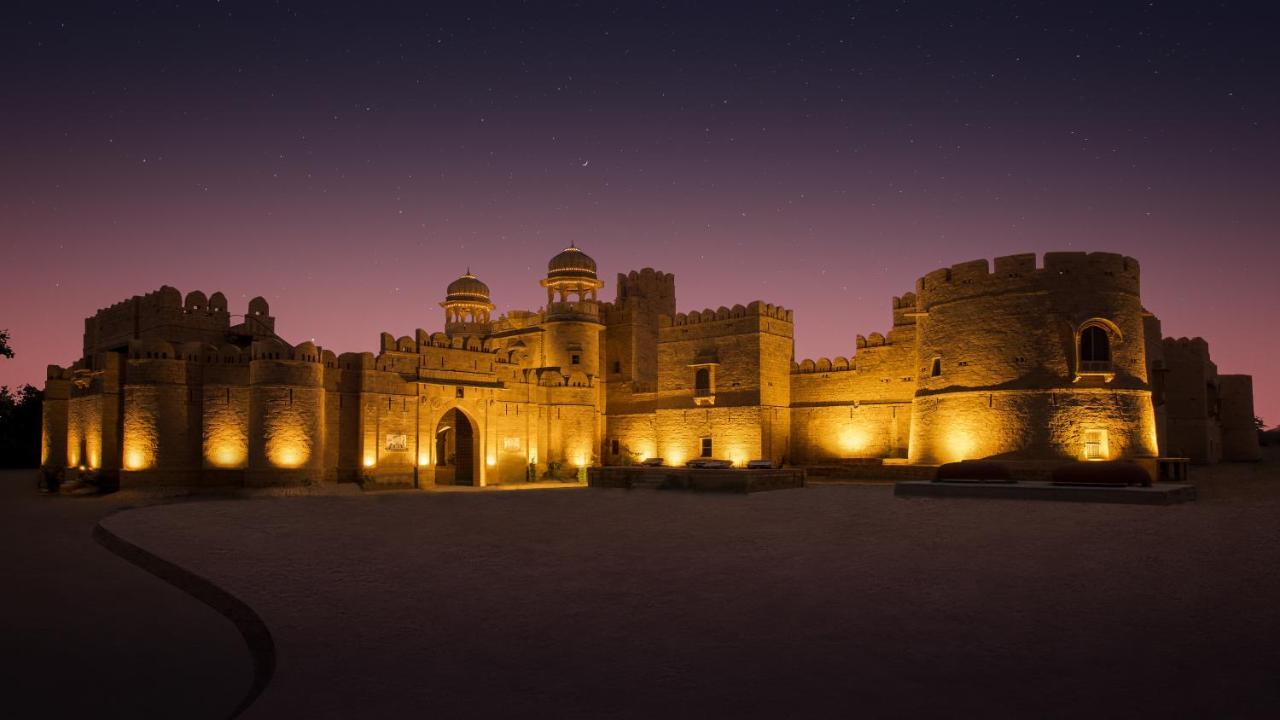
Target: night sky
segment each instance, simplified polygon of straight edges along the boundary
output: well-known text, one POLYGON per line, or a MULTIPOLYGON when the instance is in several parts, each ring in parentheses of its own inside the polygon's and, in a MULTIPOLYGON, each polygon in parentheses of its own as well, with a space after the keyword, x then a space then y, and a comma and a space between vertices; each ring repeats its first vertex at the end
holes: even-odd
POLYGON ((795 309, 797 358, 853 354, 855 335, 889 330, 891 297, 913 289, 915 278, 938 266, 1021 251, 1104 250, 1134 255, 1142 262, 1145 305, 1163 319, 1165 334, 1205 336, 1221 371, 1254 374, 1259 415, 1280 424, 1280 335, 1270 323, 1280 299, 1280 243, 1276 239, 1280 47, 1277 11, 1240 3, 1106 2, 751 4, 605 3, 273 3, 7 3, 0 21, 0 318, 18 357, 0 361, 0 384, 43 383, 44 365, 78 358, 84 317, 113 302, 166 285, 226 294, 236 314, 258 293, 268 298, 282 336, 343 351, 375 350, 379 331, 441 330, 444 287, 468 267, 491 286, 498 310, 539 307, 546 260, 573 241, 597 259, 611 300, 615 273, 648 266, 675 273, 681 311, 763 300, 795 309))

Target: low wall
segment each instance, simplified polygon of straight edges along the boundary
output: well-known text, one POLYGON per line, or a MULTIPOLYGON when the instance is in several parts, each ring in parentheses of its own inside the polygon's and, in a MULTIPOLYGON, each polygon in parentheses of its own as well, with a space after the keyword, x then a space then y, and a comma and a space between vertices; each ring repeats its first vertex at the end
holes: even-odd
MULTIPOLYGON (((809 481, 814 484, 851 482, 898 482, 914 480, 931 480, 939 466, 935 464, 891 462, 883 463, 877 460, 849 460, 838 463, 806 466, 809 481)), ((1070 462, 1062 460, 1004 460, 993 458, 988 461, 1006 466, 1012 479, 1019 481, 1048 482, 1054 469, 1070 462)), ((1160 481, 1156 458, 1129 458, 1149 473, 1155 481, 1160 481)), ((1185 481, 1185 475, 1178 480, 1185 481)))
POLYGON ((588 467, 588 485, 592 487, 631 489, 649 488, 656 489, 678 489, 713 492, 747 493, 805 487, 806 475, 804 468, 790 468, 751 470, 745 469, 702 469, 671 467, 632 467, 588 467))

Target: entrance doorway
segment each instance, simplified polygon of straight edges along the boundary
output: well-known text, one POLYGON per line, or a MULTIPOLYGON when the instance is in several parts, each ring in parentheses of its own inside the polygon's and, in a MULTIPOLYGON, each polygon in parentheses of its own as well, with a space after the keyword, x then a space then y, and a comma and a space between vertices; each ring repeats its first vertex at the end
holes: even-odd
POLYGON ((455 408, 445 413, 436 427, 436 483, 443 485, 475 485, 474 438, 475 433, 471 422, 466 415, 455 408))

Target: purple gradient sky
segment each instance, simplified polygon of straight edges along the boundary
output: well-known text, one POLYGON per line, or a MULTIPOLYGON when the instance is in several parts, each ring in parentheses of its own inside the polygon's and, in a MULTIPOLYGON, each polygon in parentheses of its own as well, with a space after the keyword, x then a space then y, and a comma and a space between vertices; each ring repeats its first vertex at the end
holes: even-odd
POLYGON ((675 273, 681 310, 764 300, 796 309, 797 358, 853 354, 854 335, 889 329, 889 298, 911 289, 919 274, 956 262, 1017 252, 1102 249, 1134 255, 1142 262, 1145 305, 1163 319, 1166 335, 1203 335, 1222 371, 1254 374, 1258 414, 1280 423, 1279 335, 1265 325, 1280 299, 1280 243, 1275 243, 1278 149, 1271 45, 1261 46, 1266 24, 1249 15, 1159 14, 1149 8, 1056 17, 1051 3, 1029 13, 981 17, 826 8, 823 13, 745 16, 728 31, 688 7, 631 18, 625 10, 514 15, 488 5, 465 14, 370 19, 351 9, 256 10, 249 3, 123 17, 37 10, 6 35, 0 99, 0 328, 9 327, 17 358, 0 361, 0 384, 41 383, 46 363, 68 364, 79 355, 83 318, 98 308, 165 284, 227 294, 234 314, 258 293, 269 299, 281 335, 294 342, 310 338, 337 351, 375 349, 378 333, 441 328, 443 288, 468 266, 491 286, 498 309, 537 308, 546 295, 537 284, 548 258, 573 240, 597 259, 611 299, 614 273, 649 266, 675 273))

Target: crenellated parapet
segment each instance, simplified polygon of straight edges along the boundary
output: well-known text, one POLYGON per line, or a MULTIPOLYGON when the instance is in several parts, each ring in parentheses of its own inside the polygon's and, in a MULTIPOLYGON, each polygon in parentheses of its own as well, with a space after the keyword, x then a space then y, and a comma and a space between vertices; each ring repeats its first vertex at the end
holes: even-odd
POLYGON ((1037 267, 1035 254, 1029 253, 994 258, 994 267, 985 259, 970 261, 931 271, 916 281, 916 311, 927 312, 936 305, 974 297, 1070 289, 1074 292, 1118 292, 1137 296, 1139 292, 1139 262, 1131 257, 1108 252, 1050 252, 1043 255, 1043 267, 1037 267))
POLYGON ((914 292, 908 292, 892 298, 892 320, 894 328, 912 326, 916 323, 918 298, 914 292))
POLYGON ((708 308, 701 311, 693 311, 689 313, 678 313, 673 316, 662 316, 659 321, 660 327, 686 326, 734 320, 752 317, 765 317, 790 323, 794 322, 793 310, 760 301, 754 301, 746 306, 736 304, 731 308, 722 306, 717 309, 708 308))
POLYGON ((796 374, 840 372, 854 370, 855 366, 851 359, 841 356, 833 358, 820 357, 816 360, 806 359, 791 364, 791 373, 796 374))
POLYGON ((449 335, 442 332, 429 333, 422 329, 417 329, 414 336, 402 336, 398 338, 390 333, 384 332, 380 334, 379 343, 380 352, 387 353, 424 354, 434 348, 460 350, 477 353, 493 354, 497 351, 492 340, 479 337, 463 335, 449 335))
POLYGON ((612 310, 620 311, 637 310, 646 310, 662 315, 674 315, 676 307, 675 302, 675 275, 646 267, 640 270, 617 274, 616 301, 609 304, 612 310))
POLYGON ((178 290, 170 286, 163 286, 156 291, 135 296, 99 310, 85 321, 84 352, 86 356, 106 350, 118 350, 132 340, 143 339, 157 339, 179 343, 189 341, 220 342, 231 326, 225 295, 218 291, 209 296, 198 290, 187 294, 185 300, 178 290))
POLYGON ((1162 340, 1163 349, 1166 357, 1175 356, 1182 358, 1195 358, 1203 362, 1210 362, 1210 355, 1207 341, 1200 337, 1189 338, 1185 337, 1175 338, 1167 337, 1162 340))
POLYGON ((666 273, 647 267, 638 271, 633 270, 628 273, 617 273, 617 296, 619 300, 630 298, 643 298, 654 299, 664 297, 674 297, 675 291, 675 276, 671 273, 666 273))

